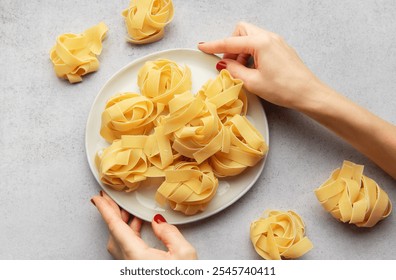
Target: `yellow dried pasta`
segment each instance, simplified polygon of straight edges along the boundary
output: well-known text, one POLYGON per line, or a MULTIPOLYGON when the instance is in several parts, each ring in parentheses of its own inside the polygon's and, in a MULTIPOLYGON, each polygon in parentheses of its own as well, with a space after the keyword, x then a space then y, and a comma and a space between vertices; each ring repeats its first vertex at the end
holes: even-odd
POLYGON ((154 126, 153 120, 161 113, 164 108, 165 107, 160 104, 156 107, 151 100, 137 93, 129 92, 125 92, 116 95, 109 99, 102 115, 100 135, 110 143, 115 139, 119 139, 123 135, 146 135, 150 134, 154 126))
POLYGON ((124 17, 129 37, 126 40, 135 44, 145 44, 157 41, 163 38, 164 34, 164 29, 167 24, 170 23, 173 18, 174 13, 173 2, 170 0, 131 0, 129 7, 122 12, 122 16, 124 17))
POLYGON ((233 116, 237 114, 242 115, 246 115, 248 103, 245 91, 243 89, 243 84, 242 80, 238 79, 234 79, 229 72, 224 68, 215 79, 207 81, 200 90, 197 95, 199 97, 212 103, 216 106, 218 116, 223 122, 227 121, 227 118, 233 116))
POLYGON ((151 177, 165 177, 165 180, 158 189, 156 199, 159 204, 168 204, 173 210, 192 215, 204 210, 215 194, 218 186, 217 176, 228 176, 237 175, 263 158, 268 148, 262 136, 253 126, 244 115, 247 109, 246 96, 242 89, 242 82, 231 77, 225 69, 212 81, 207 82, 196 96, 191 93, 191 73, 188 67, 182 68, 174 62, 166 59, 146 62, 138 73, 138 85, 142 94, 128 92, 116 95, 110 98, 102 115, 101 135, 108 141, 113 143, 96 159, 101 181, 114 189, 131 191, 137 189, 142 181, 151 177), (221 96, 220 100, 215 96, 221 96), (219 113, 223 119, 219 119, 219 113))
POLYGON ((173 143, 172 148, 182 155, 189 158, 194 159, 197 163, 201 163, 220 150, 227 152, 229 147, 230 140, 228 135, 224 135, 226 131, 217 115, 215 106, 209 102, 205 102, 200 99, 193 96, 188 92, 174 97, 169 103, 169 115, 161 120, 166 134, 172 133, 173 143))
POLYGON ((305 226, 300 216, 296 213, 292 211, 282 212, 284 211, 269 211, 267 215, 265 214, 257 220, 251 223, 250 230, 250 239, 257 253, 263 258, 269 260, 279 260, 283 258, 292 259, 299 258, 313 248, 312 242, 305 236, 305 226))
POLYGON ((144 148, 144 151, 147 157, 151 164, 162 170, 166 169, 169 166, 174 163, 175 160, 180 157, 180 154, 174 152, 171 146, 171 140, 165 135, 163 126, 159 126, 154 129, 154 133, 150 135, 147 140, 146 144, 144 148))
POLYGON ((155 103, 161 103, 167 105, 170 100, 177 94, 180 94, 190 90, 192 86, 190 69, 186 66, 183 69, 174 62, 166 59, 159 59, 155 61, 149 61, 145 63, 138 73, 138 85, 142 94, 150 99, 155 103))
POLYGON ((68 79, 70 83, 82 82, 82 76, 91 72, 97 71, 99 67, 99 62, 96 56, 100 54, 102 50, 102 41, 104 38, 108 29, 106 25, 102 22, 97 25, 90 28, 81 34, 73 34, 69 33, 63 34, 57 37, 56 44, 50 51, 50 58, 54 66, 54 69, 57 76, 64 79, 68 79))
POLYGON ((142 181, 146 180, 146 173, 149 169, 149 165, 145 154, 143 151, 148 136, 136 136, 124 135, 119 139, 114 140, 112 144, 101 152, 97 154, 95 161, 99 172, 99 177, 102 182, 116 190, 121 191, 132 191, 137 189, 142 181))
POLYGON ((348 161, 344 161, 342 167, 333 171, 330 178, 319 187, 315 191, 316 196, 326 211, 330 212, 331 215, 340 221, 346 223, 354 224, 359 227, 372 227, 380 221, 390 215, 392 208, 391 202, 385 191, 380 188, 376 182, 363 174, 364 166, 348 161))
POLYGON ((221 151, 218 152, 209 158, 209 162, 213 169, 215 174, 219 177, 234 176, 239 174, 249 166, 253 166, 264 157, 268 150, 268 147, 263 137, 260 133, 249 121, 245 116, 235 115, 227 121, 224 125, 229 135, 230 141, 230 145, 227 152, 221 151))
POLYGON ((165 180, 157 190, 155 199, 159 204, 163 205, 167 202, 173 210, 182 212, 187 215, 193 215, 200 211, 204 210, 215 194, 218 186, 218 179, 215 177, 209 164, 205 162, 199 165, 195 162, 180 162, 174 166, 174 170, 169 170, 165 171, 165 180))

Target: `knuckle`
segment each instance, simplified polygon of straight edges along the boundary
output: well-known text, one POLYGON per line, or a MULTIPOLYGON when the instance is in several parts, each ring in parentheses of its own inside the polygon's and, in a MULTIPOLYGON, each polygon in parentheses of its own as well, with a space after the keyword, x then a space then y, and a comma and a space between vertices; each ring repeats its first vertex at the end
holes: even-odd
POLYGON ((239 27, 244 27, 246 24, 246 22, 242 21, 238 21, 240 22, 237 22, 236 26, 239 27))
POLYGON ((106 248, 108 252, 112 254, 114 250, 114 244, 111 243, 113 242, 109 242, 108 241, 107 246, 106 248))
POLYGON ((283 40, 283 39, 279 34, 273 33, 272 32, 271 36, 274 40, 279 41, 283 40))
POLYGON ((257 37, 259 38, 256 38, 257 41, 256 42, 257 44, 263 47, 268 47, 271 43, 271 39, 269 35, 265 34, 262 34, 264 35, 257 37))
POLYGON ((110 234, 111 233, 115 231, 116 227, 114 223, 109 223, 108 226, 110 234))

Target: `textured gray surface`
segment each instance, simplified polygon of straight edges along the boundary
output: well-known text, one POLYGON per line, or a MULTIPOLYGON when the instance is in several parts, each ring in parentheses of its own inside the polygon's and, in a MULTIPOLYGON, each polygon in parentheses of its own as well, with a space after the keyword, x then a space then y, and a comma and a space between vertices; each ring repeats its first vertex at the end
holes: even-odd
MULTIPOLYGON (((106 250, 107 231, 98 213, 89 201, 100 189, 89 169, 84 148, 85 125, 92 102, 105 81, 121 67, 137 58, 156 51, 173 48, 195 48, 197 42, 221 38, 231 33, 236 23, 242 19, 281 34, 297 51, 309 67, 323 80, 334 88, 388 121, 396 123, 396 17, 396 1, 294 1, 244 1, 189 1, 175 0, 175 18, 166 30, 166 35, 162 41, 147 46, 133 46, 125 42, 125 26, 120 14, 130 1, 95 1, 91 0, 47 1, 0 0, 0 58, 2 71, 0 77, 0 259, 106 259, 111 257, 106 250), (55 77, 48 54, 57 35, 68 32, 79 33, 103 20, 110 29, 100 58, 101 66, 99 71, 84 77, 82 83, 72 85, 55 77)), ((395 203, 396 199, 395 181, 358 152, 312 121, 298 113, 263 102, 268 117, 271 147, 264 171, 253 188, 239 201, 220 213, 201 222, 180 226, 187 239, 195 245, 201 259, 259 259, 249 241, 249 224, 267 209, 293 209, 303 217, 307 226, 307 233, 315 247, 302 259, 396 259, 396 215, 392 215, 372 229, 362 229, 339 223, 322 210, 312 191, 318 186, 346 159, 366 165, 366 175, 376 179, 395 203)), ((161 247, 146 223, 142 235, 152 246, 161 247)))

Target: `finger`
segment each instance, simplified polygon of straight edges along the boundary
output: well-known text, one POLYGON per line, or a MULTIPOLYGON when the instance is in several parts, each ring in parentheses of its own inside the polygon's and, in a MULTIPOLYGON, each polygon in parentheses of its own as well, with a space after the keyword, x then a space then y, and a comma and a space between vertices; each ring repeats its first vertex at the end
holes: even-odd
POLYGON ((125 210, 121 208, 121 216, 122 220, 126 223, 128 223, 129 220, 131 215, 125 210))
POLYGON ((137 217, 134 217, 130 223, 130 228, 139 236, 140 236, 140 232, 142 225, 142 220, 137 217))
POLYGON ((189 243, 175 226, 169 224, 165 221, 159 221, 154 218, 152 222, 152 226, 154 233, 160 241, 161 240, 168 249, 171 255, 176 255, 181 256, 184 258, 189 258, 193 259, 196 258, 195 250, 193 246, 189 243))
POLYGON ((237 60, 237 59, 239 55, 239 54, 226 53, 223 55, 223 59, 228 59, 237 60))
POLYGON ((106 192, 102 191, 100 191, 100 195, 112 206, 115 211, 120 211, 120 207, 117 204, 106 192))
POLYGON ((132 247, 136 249, 136 251, 144 250, 148 247, 146 243, 123 221, 120 214, 116 212, 109 202, 103 197, 99 196, 95 196, 93 199, 96 206, 102 216, 103 219, 106 223, 109 229, 110 233, 114 238, 116 242, 121 248, 125 248, 132 247))
POLYGON ((240 21, 242 22, 237 23, 237 24, 233 33, 233 36, 241 36, 254 35, 260 33, 264 33, 268 32, 267 30, 254 25, 246 22, 240 21))
POLYGON ((240 63, 241 64, 246 66, 251 56, 250 54, 224 54, 223 57, 223 59, 229 59, 234 60, 240 63))
POLYGON ((239 79, 241 79, 244 83, 245 88, 251 92, 255 82, 255 78, 258 74, 258 70, 246 67, 246 66, 234 60, 225 59, 221 61, 221 62, 230 73, 232 77, 239 79))
MULTIPOLYGON (((267 31, 256 26, 245 22, 239 22, 236 26, 232 34, 232 36, 243 36, 254 35, 260 33, 266 33, 267 31)), ((224 59, 231 59, 239 61, 238 60, 239 54, 229 53, 224 53, 223 58, 224 59)), ((239 60, 240 63, 245 65, 246 64, 240 61, 239 60)))
POLYGON ((230 59, 235 60, 241 64, 243 65, 247 65, 247 63, 251 56, 250 54, 224 54, 223 57, 223 59, 230 59))
POLYGON ((236 60, 236 61, 245 66, 247 65, 249 58, 250 60, 251 55, 249 54, 239 54, 236 60))
POLYGON ((254 55, 254 47, 256 44, 253 37, 249 36, 237 36, 235 37, 230 37, 223 39, 209 42, 205 42, 198 45, 199 49, 204 52, 213 54, 217 53, 234 54, 239 54, 244 53, 254 55))
MULTIPOLYGON (((247 35, 245 31, 244 33, 244 27, 240 24, 242 23, 238 23, 236 26, 235 30, 233 31, 232 36, 245 36, 247 35)), ((223 58, 224 59, 228 59, 237 60, 239 54, 229 53, 224 53, 223 58)))

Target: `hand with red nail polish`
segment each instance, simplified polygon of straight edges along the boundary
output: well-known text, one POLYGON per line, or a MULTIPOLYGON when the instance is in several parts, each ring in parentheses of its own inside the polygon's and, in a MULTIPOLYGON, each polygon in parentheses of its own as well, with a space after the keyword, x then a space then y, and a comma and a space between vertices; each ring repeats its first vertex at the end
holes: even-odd
POLYGON ((289 108, 297 106, 303 96, 308 94, 309 85, 317 81, 317 79, 305 65, 294 50, 278 35, 248 23, 242 22, 237 25, 231 37, 219 40, 208 42, 199 42, 198 47, 201 51, 212 54, 217 53, 223 53, 223 59, 216 66, 217 70, 227 69, 233 77, 242 80, 247 90, 263 98, 272 103, 289 108), (248 67, 248 63, 252 58, 254 62, 254 67, 248 67))
POLYGON ((154 233, 164 244, 169 251, 164 251, 149 247, 141 237, 140 232, 143 222, 142 220, 136 217, 131 218, 129 213, 122 209, 105 193, 101 191, 100 195, 95 196, 90 200, 98 209, 109 230, 109 237, 107 247, 110 254, 116 259, 124 259, 147 260, 154 259, 158 260, 163 259, 175 260, 180 259, 197 259, 197 255, 194 247, 187 241, 176 227, 167 223, 165 218, 160 214, 155 215, 151 224, 154 233))
POLYGON ((335 133, 373 161, 396 180, 396 126, 378 117, 334 90, 318 79, 306 66, 293 48, 288 45, 283 38, 276 34, 245 22, 240 22, 231 37, 220 40, 198 44, 198 48, 205 53, 224 53, 223 58, 216 66, 217 70, 227 69, 233 77, 242 80, 246 89, 264 99, 277 105, 297 110, 318 122, 335 133), (252 58, 254 62, 253 67, 248 67, 248 62, 252 58))

